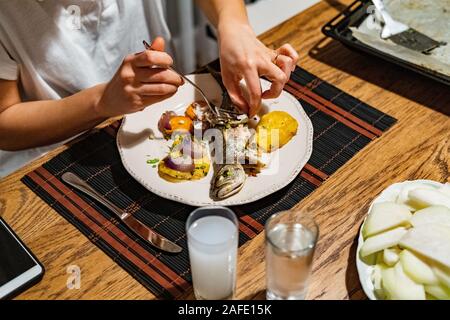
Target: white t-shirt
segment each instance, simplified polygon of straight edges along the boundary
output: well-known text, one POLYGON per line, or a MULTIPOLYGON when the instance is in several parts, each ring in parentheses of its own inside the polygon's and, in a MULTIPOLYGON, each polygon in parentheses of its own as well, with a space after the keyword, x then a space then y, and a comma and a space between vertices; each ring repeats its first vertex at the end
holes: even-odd
MULTIPOLYGON (((159 35, 169 40, 170 34, 164 18, 161 0, 26 0, 14 1, 0 0, 0 79, 9 80, 19 80, 21 94, 23 101, 58 99, 71 95, 79 91, 110 80, 127 54, 143 51, 142 39, 150 40, 159 35)), ((8 174, 53 148, 56 145, 24 151, 14 152, 0 151, 0 177, 8 174)))

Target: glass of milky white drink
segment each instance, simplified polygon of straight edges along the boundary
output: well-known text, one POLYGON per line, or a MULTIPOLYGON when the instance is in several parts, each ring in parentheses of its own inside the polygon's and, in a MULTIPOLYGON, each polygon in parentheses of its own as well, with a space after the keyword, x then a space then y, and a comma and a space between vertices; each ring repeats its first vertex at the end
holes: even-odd
POLYGON ((318 238, 319 230, 317 225, 311 216, 299 210, 291 210, 278 213, 274 215, 267 221, 265 229, 266 239, 266 271, 267 291, 266 295, 268 300, 302 300, 306 297, 309 278, 315 249, 318 238))
POLYGON ((236 283, 237 252, 238 248, 239 230, 239 223, 237 217, 230 209, 223 207, 203 207, 192 212, 187 221, 186 227, 189 253, 192 277, 195 295, 198 300, 222 300, 233 299, 235 293, 236 283))

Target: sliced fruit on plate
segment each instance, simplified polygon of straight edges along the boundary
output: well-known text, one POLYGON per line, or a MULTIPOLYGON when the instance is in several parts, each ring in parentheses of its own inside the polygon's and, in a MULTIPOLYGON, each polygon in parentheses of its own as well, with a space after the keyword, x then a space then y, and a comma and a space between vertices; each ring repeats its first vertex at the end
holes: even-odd
POLYGON ((446 225, 450 227, 450 209, 444 206, 433 206, 420 210, 415 213, 410 220, 410 223, 415 227, 427 224, 437 224, 446 225))
POLYGON ((400 259, 404 272, 415 282, 427 285, 435 285, 439 283, 439 281, 435 274, 428 264, 418 257, 413 253, 408 250, 403 250, 400 255, 400 259))
POLYGON ((399 261, 400 257, 401 250, 398 248, 387 248, 389 249, 384 249, 383 254, 383 261, 386 265, 391 267, 393 266, 399 261))
POLYGON ((401 247, 407 248, 424 256, 440 263, 447 267, 450 267, 450 228, 445 226, 434 224, 427 224, 410 229, 399 243, 401 247))
POLYGON ((410 199, 419 205, 424 208, 427 207, 441 205, 450 208, 450 197, 444 193, 438 190, 435 190, 423 188, 417 188, 409 191, 408 195, 410 199))
POLYGON ((443 266, 439 266, 435 265, 431 267, 436 276, 442 284, 443 284, 449 288, 450 288, 450 268, 446 268, 443 266))
POLYGON ((360 250, 360 254, 362 258, 366 257, 376 252, 381 251, 385 249, 390 247, 395 246, 399 243, 403 236, 408 233, 407 229, 403 227, 398 228, 394 229, 369 238, 365 241, 360 250))
POLYGON ((374 292, 378 299, 384 299, 386 298, 384 290, 382 286, 382 270, 386 269, 387 267, 383 265, 379 264, 378 264, 376 265, 375 265, 373 270, 372 272, 371 279, 374 286, 374 292))
POLYGON ((450 300, 450 288, 447 287, 441 284, 437 284, 439 285, 429 285, 425 286, 425 291, 432 296, 438 299, 443 300, 450 300))
POLYGON ((390 229, 400 226, 408 225, 408 222, 412 215, 408 207, 404 205, 399 204, 392 202, 375 203, 371 209, 368 216, 363 228, 363 237, 366 238, 390 229))
POLYGON ((424 286, 416 283, 411 279, 407 276, 403 270, 401 263, 397 263, 394 268, 387 268, 381 271, 382 275, 382 284, 385 292, 388 299, 393 300, 425 300, 425 293, 424 286))
POLYGON ((409 207, 411 211, 415 211, 419 209, 423 208, 423 206, 419 204, 416 203, 409 198, 409 192, 412 190, 419 188, 435 190, 437 188, 436 187, 423 183, 417 184, 419 183, 406 183, 401 189, 397 197, 396 202, 397 203, 405 205, 409 207))

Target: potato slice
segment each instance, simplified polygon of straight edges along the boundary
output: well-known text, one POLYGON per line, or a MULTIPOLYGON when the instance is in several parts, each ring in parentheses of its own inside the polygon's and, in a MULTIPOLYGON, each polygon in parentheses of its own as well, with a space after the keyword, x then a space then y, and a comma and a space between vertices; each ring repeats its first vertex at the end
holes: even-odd
POLYGON ((414 281, 418 283, 429 285, 435 285, 439 283, 439 281, 435 274, 429 265, 419 258, 414 254, 408 250, 403 250, 400 255, 400 259, 404 272, 414 281))
POLYGON ((427 293, 440 300, 450 300, 450 289, 441 284, 439 285, 427 285, 425 286, 425 290, 427 293))
POLYGON ((410 220, 410 222, 415 228, 421 225, 430 224, 437 224, 446 225, 450 227, 450 209, 444 206, 432 206, 427 208, 420 210, 415 213, 410 220))
POLYGON ((435 224, 427 224, 410 229, 404 237, 403 237, 399 243, 401 247, 411 250, 442 264, 447 267, 450 267, 450 228, 448 227, 435 224))
POLYGON ((364 225, 363 230, 363 234, 364 238, 366 238, 385 231, 399 226, 408 225, 408 222, 412 215, 408 207, 403 205, 392 202, 385 202, 383 203, 378 203, 373 205, 371 210, 364 225))
POLYGON ((385 292, 388 299, 393 300, 426 300, 424 286, 416 283, 407 276, 403 271, 401 263, 397 263, 393 268, 382 269, 382 284, 385 292))
POLYGON ((397 245, 404 235, 408 233, 405 227, 400 227, 377 235, 369 238, 365 240, 361 248, 360 252, 360 256, 363 258, 367 256, 376 252, 381 251, 387 248, 397 245))

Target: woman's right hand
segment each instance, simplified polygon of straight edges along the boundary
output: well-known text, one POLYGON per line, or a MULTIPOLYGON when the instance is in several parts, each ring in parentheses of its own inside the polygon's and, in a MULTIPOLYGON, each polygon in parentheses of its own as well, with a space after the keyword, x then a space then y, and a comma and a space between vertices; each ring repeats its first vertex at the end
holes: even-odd
POLYGON ((103 117, 113 117, 125 114, 133 113, 141 110, 150 105, 168 98, 175 94, 184 81, 181 77, 174 72, 168 69, 173 63, 173 59, 164 51, 165 47, 164 39, 157 37, 152 45, 152 50, 146 50, 140 53, 130 55, 125 58, 121 66, 111 81, 107 84, 99 101, 95 107, 96 112, 103 117))

